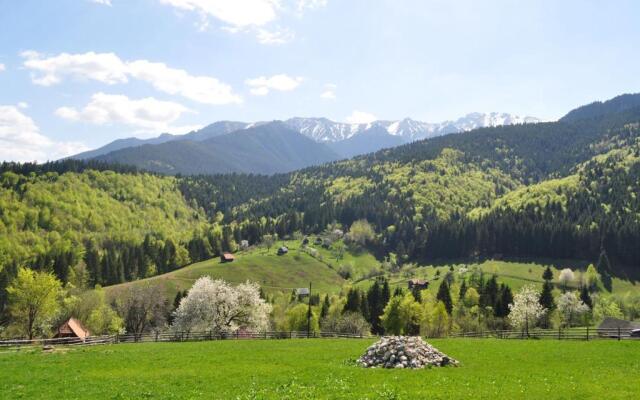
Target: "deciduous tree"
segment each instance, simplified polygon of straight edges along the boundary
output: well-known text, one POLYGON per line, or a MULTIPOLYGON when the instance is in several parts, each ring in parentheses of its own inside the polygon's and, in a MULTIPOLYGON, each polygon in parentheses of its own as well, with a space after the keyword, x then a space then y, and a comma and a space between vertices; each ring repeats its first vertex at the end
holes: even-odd
POLYGON ((47 331, 51 322, 60 310, 60 298, 62 294, 62 284, 52 273, 40 272, 25 268, 20 268, 15 279, 7 289, 9 304, 9 311, 14 324, 31 340, 37 332, 43 333, 47 331))

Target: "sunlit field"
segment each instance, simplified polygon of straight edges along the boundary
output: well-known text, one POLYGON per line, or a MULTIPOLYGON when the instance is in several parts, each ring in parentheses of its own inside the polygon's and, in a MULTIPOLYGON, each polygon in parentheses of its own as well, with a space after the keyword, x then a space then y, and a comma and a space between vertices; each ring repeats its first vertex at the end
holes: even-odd
POLYGON ((261 340, 176 343, 122 344, 69 349, 60 347, 51 353, 36 352, 0 353, 0 394, 7 399, 256 399, 421 399, 471 398, 476 399, 629 399, 637 396, 640 367, 640 341, 543 341, 451 339, 430 340, 432 344, 461 362, 461 366, 418 370, 389 370, 360 368, 354 362, 374 340, 346 339, 261 340))

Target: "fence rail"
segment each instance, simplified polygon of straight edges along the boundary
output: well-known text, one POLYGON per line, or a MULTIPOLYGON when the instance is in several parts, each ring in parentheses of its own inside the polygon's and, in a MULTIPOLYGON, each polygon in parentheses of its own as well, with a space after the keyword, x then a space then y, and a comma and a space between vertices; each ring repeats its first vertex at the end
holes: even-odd
POLYGON ((76 338, 24 339, 13 339, 0 341, 0 352, 13 351, 24 349, 40 347, 47 348, 51 346, 84 346, 106 344, 157 342, 178 342, 224 340, 263 339, 295 339, 318 338, 370 338, 375 336, 370 335, 348 334, 333 332, 282 331, 266 331, 262 332, 240 331, 225 333, 216 333, 210 331, 202 332, 153 332, 138 334, 122 334, 88 337, 84 339, 76 338))
MULTIPOLYGON (((212 331, 198 332, 152 332, 140 334, 120 334, 88 337, 84 339, 76 338, 26 339, 13 339, 0 341, 0 352, 17 351, 23 349, 30 349, 41 347, 46 349, 51 346, 87 346, 109 344, 154 342, 179 342, 225 340, 261 339, 265 340, 274 339, 338 338, 374 338, 378 336, 372 335, 349 334, 334 332, 278 331, 253 332, 240 330, 235 332, 227 333, 216 333, 212 331)), ((549 329, 533 329, 528 332, 519 330, 501 330, 455 333, 447 337, 456 338, 537 339, 576 340, 589 340, 604 339, 625 340, 634 339, 640 341, 640 337, 634 337, 628 329, 615 328, 611 329, 599 329, 586 327, 553 330, 549 329)))
POLYGON ((449 335, 449 337, 460 338, 486 338, 509 339, 525 339, 529 338, 538 339, 575 340, 615 339, 617 340, 632 339, 640 339, 640 337, 631 336, 631 330, 619 328, 606 328, 578 327, 573 328, 555 329, 532 329, 528 331, 522 330, 500 330, 458 333, 449 335))

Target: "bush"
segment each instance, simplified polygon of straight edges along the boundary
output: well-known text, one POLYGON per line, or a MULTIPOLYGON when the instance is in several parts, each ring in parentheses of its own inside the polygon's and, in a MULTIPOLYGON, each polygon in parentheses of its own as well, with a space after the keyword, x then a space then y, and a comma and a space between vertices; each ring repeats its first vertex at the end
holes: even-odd
POLYGON ((335 332, 343 334, 360 335, 369 335, 371 330, 371 326, 360 313, 354 312, 346 312, 345 314, 330 316, 322 320, 322 328, 324 331, 335 332))

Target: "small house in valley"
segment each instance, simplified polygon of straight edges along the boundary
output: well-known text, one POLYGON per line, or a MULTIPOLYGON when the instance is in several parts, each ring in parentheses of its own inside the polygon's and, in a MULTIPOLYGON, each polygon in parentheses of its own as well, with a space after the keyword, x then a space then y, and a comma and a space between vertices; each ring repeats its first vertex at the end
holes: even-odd
POLYGON ((428 288, 429 284, 430 283, 426 280, 420 279, 410 279, 408 282, 408 289, 411 290, 423 290, 428 288))
POLYGON ((59 326, 54 337, 57 338, 73 338, 84 339, 90 336, 90 331, 84 327, 80 321, 72 317, 59 326))
POLYGON ((279 256, 284 255, 288 253, 289 249, 286 246, 282 246, 278 248, 277 253, 279 256))
POLYGON ((309 288, 297 288, 296 290, 296 294, 299 300, 310 295, 310 291, 309 288))
POLYGON ((234 255, 230 253, 223 253, 221 256, 221 262, 224 263, 233 262, 235 259, 234 255))

